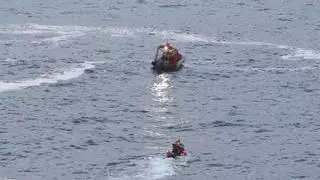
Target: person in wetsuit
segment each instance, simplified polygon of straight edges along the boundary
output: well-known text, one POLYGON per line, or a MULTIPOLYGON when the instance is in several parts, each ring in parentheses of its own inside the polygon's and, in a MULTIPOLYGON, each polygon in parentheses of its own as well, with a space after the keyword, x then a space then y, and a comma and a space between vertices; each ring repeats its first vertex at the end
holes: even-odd
POLYGON ((180 156, 184 151, 184 146, 181 142, 180 139, 178 140, 174 143, 172 145, 172 149, 173 157, 175 158, 176 156, 180 156))

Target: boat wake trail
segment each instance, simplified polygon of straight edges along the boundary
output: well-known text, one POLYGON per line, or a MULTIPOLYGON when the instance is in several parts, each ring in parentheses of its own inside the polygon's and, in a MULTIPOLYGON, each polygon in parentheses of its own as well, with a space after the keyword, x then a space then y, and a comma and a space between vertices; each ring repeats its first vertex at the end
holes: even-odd
POLYGON ((34 86, 40 86, 40 85, 45 83, 50 84, 56 83, 60 81, 64 81, 76 78, 80 76, 84 73, 85 70, 94 68, 95 67, 92 63, 86 62, 81 64, 76 67, 67 69, 67 70, 49 75, 45 75, 45 76, 34 79, 30 79, 17 81, 11 82, 4 82, 0 81, 0 92, 6 91, 15 90, 26 88, 34 86))
POLYGON ((264 42, 260 42, 252 41, 247 42, 225 41, 221 41, 216 39, 218 38, 211 37, 207 37, 199 35, 192 34, 176 33, 167 31, 163 31, 161 32, 157 32, 156 34, 163 37, 165 39, 171 38, 171 39, 184 41, 195 42, 201 42, 217 44, 235 45, 254 46, 264 46, 270 48, 283 49, 287 49, 291 54, 283 56, 281 56, 282 59, 289 60, 303 59, 310 60, 308 59, 320 60, 320 52, 318 51, 311 50, 293 47, 294 46, 283 45, 271 43, 264 42))
MULTIPOLYGON (((85 35, 85 32, 88 30, 84 27, 72 26, 53 26, 34 24, 19 24, 21 25, 16 25, 0 26, 0 34, 15 35, 25 35, 38 36, 35 41, 30 41, 34 44, 51 44, 58 45, 66 41, 71 38, 74 38, 85 35)), ((3 43, 7 43, 7 41, 3 41, 3 43)), ((16 41, 20 41, 22 40, 18 40, 16 41)))
POLYGON ((296 60, 303 59, 309 59, 320 60, 320 52, 315 51, 311 50, 304 49, 300 48, 294 49, 295 48, 291 48, 293 52, 293 54, 292 55, 288 55, 282 56, 283 59, 292 60, 298 59, 296 60))
MULTIPOLYGON (((311 59, 320 60, 320 52, 306 49, 298 48, 286 45, 281 45, 272 43, 251 41, 247 42, 226 41, 222 41, 214 37, 210 37, 202 35, 181 32, 177 31, 163 30, 163 31, 152 28, 137 28, 115 27, 104 27, 82 26, 70 26, 72 25, 60 26, 42 25, 36 24, 22 24, 18 25, 0 26, 0 34, 21 34, 42 35, 46 34, 50 36, 39 40, 34 41, 33 43, 53 43, 58 44, 67 40, 88 34, 93 33, 107 34, 111 36, 118 37, 128 37, 151 36, 159 38, 168 39, 179 41, 190 42, 200 42, 218 44, 236 45, 253 46, 265 46, 271 48, 283 49, 287 49, 290 54, 283 56, 282 55, 282 59, 288 60, 303 59, 311 59)), ((8 41, 0 40, 0 42, 6 42, 8 41)))

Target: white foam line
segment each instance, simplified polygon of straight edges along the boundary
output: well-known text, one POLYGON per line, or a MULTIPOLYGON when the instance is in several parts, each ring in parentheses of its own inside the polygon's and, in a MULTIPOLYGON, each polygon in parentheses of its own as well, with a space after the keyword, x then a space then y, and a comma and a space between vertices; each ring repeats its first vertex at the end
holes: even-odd
POLYGON ((281 57, 286 60, 305 59, 313 59, 317 60, 320 59, 320 52, 300 48, 296 48, 291 46, 278 44, 263 42, 250 41, 246 42, 226 41, 220 41, 218 40, 214 37, 208 37, 200 35, 193 34, 179 33, 172 31, 158 31, 153 29, 147 28, 143 29, 135 29, 136 32, 144 33, 153 34, 164 39, 172 39, 184 41, 189 42, 203 42, 207 43, 224 44, 238 45, 253 46, 266 46, 272 48, 282 49, 286 49, 292 51, 293 51, 293 55, 286 55, 281 57))
POLYGON ((311 70, 320 69, 320 67, 318 66, 303 66, 305 67, 291 68, 258 68, 251 67, 247 68, 232 68, 234 67, 226 68, 214 68, 214 70, 221 71, 229 71, 252 72, 280 72, 278 71, 285 72, 293 72, 304 71, 311 70))
POLYGON ((3 44, 12 44, 18 42, 25 42, 22 40, 0 40, 0 43, 3 44))
POLYGON ((28 24, 29 29, 33 29, 40 30, 46 32, 65 32, 72 32, 77 31, 86 32, 98 29, 101 29, 97 27, 83 26, 76 26, 70 25, 60 26, 48 25, 32 24, 28 24))
MULTIPOLYGON (((201 42, 210 43, 225 44, 242 45, 265 46, 281 49, 287 49, 292 51, 293 55, 286 55, 281 57, 286 60, 307 59, 320 59, 320 52, 298 48, 295 48, 291 46, 275 44, 274 43, 258 42, 252 41, 246 42, 224 41, 219 41, 214 37, 209 37, 201 35, 194 34, 182 33, 177 32, 168 30, 160 31, 155 29, 149 28, 136 28, 114 27, 101 27, 79 26, 69 26, 71 25, 63 26, 42 25, 36 24, 23 24, 21 25, 10 25, 7 27, 0 27, 0 33, 13 34, 41 34, 48 33, 57 34, 57 36, 40 40, 40 43, 45 42, 51 42, 58 43, 67 39, 76 37, 84 35, 88 32, 102 33, 106 33, 111 36, 122 37, 129 37, 133 36, 138 33, 149 34, 153 34, 158 37, 165 39, 172 39, 189 42, 201 42)), ((35 41, 35 43, 39 43, 39 41, 35 41)))
POLYGON ((162 150, 166 148, 164 147, 159 147, 151 146, 147 146, 146 149, 158 150, 162 150))
POLYGON ((259 71, 272 71, 270 72, 275 71, 287 71, 291 72, 302 71, 310 70, 319 69, 320 67, 314 66, 303 66, 305 67, 293 68, 252 68, 252 70, 259 71))
POLYGON ((44 83, 52 84, 60 81, 64 81, 76 78, 82 75, 86 69, 91 69, 95 67, 92 63, 87 63, 80 64, 80 67, 72 68, 61 73, 57 73, 52 75, 48 77, 41 77, 34 79, 26 80, 11 82, 1 82, 0 80, 0 92, 6 91, 17 90, 29 87, 35 86, 39 86, 44 83))
POLYGON ((108 62, 105 61, 96 61, 92 62, 89 63, 93 64, 104 64, 108 62))
POLYGON ((21 34, 41 34, 44 32, 40 31, 36 31, 32 30, 27 31, 21 30, 15 30, 11 29, 13 30, 8 29, 4 30, 5 29, 1 30, 0 29, 0 34, 14 34, 12 35, 21 34))
POLYGON ((14 62, 19 61, 17 59, 7 58, 2 61, 9 62, 14 62))
POLYGON ((272 44, 274 43, 258 42, 253 41, 245 42, 237 42, 229 41, 231 42, 225 41, 217 41, 216 43, 226 44, 241 45, 248 45, 261 46, 265 46, 277 48, 282 49, 289 49, 294 48, 289 46, 284 45, 272 44))
POLYGON ((217 41, 213 40, 210 38, 198 35, 190 34, 181 33, 177 33, 170 31, 154 31, 149 33, 155 33, 158 36, 162 37, 164 39, 174 39, 183 41, 192 42, 215 42, 217 41))
POLYGON ((305 59, 313 59, 317 60, 320 59, 320 52, 300 48, 296 48, 291 46, 264 42, 249 41, 247 42, 225 41, 220 41, 213 37, 208 37, 200 35, 192 34, 181 33, 177 33, 173 31, 159 31, 148 28, 144 29, 136 29, 136 32, 145 33, 150 33, 155 35, 164 39, 172 39, 190 42, 203 42, 207 43, 224 44, 252 46, 266 46, 272 48, 282 49, 286 49, 294 52, 293 53, 292 55, 287 55, 280 57, 286 60, 305 59))
POLYGON ((33 41, 34 44, 42 44, 44 42, 51 42, 55 44, 60 44, 58 43, 64 42, 69 39, 79 37, 77 36, 82 36, 85 34, 83 33, 78 33, 76 34, 65 34, 52 37, 48 38, 46 38, 42 40, 33 41))
POLYGON ((107 28, 105 29, 109 31, 106 31, 112 35, 110 36, 116 36, 123 37, 134 36, 135 32, 129 29, 125 28, 107 28))
POLYGON ((55 34, 56 36, 39 40, 34 41, 31 43, 38 43, 49 42, 58 43, 66 40, 72 38, 85 35, 85 33, 90 31, 93 29, 89 27, 73 26, 53 26, 34 24, 24 24, 22 25, 11 25, 7 28, 0 28, 0 33, 5 34, 29 34, 33 35, 44 34, 55 34))
POLYGON ((299 59, 297 60, 302 59, 309 59, 320 60, 320 52, 315 51, 311 50, 304 49, 300 48, 297 48, 294 52, 294 54, 292 55, 286 55, 281 57, 284 59, 299 59))
POLYGON ((163 134, 159 133, 147 130, 143 130, 146 132, 152 135, 153 136, 166 136, 163 134))

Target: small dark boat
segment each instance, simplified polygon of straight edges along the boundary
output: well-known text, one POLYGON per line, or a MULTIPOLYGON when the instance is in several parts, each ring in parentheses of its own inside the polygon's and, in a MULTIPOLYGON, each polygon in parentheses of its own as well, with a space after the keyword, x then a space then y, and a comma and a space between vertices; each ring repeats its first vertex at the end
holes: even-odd
POLYGON ((161 45, 157 47, 155 58, 151 63, 153 67, 151 68, 159 72, 166 71, 164 72, 176 71, 180 69, 182 67, 185 60, 183 56, 183 55, 180 54, 176 48, 172 46, 168 43, 164 44, 166 45, 161 45))

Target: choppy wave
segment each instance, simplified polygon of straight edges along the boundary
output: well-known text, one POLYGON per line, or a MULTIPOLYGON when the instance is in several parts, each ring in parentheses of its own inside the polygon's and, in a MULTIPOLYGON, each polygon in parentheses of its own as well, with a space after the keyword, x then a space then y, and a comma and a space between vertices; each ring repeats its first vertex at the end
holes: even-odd
POLYGON ((45 83, 49 84, 56 83, 60 81, 64 81, 76 78, 83 74, 86 69, 91 69, 95 67, 92 63, 87 62, 81 64, 76 67, 68 69, 62 72, 44 76, 45 77, 40 77, 35 79, 31 79, 18 81, 10 82, 1 82, 0 80, 0 92, 7 91, 16 90, 34 86, 40 86, 40 85, 45 83))

